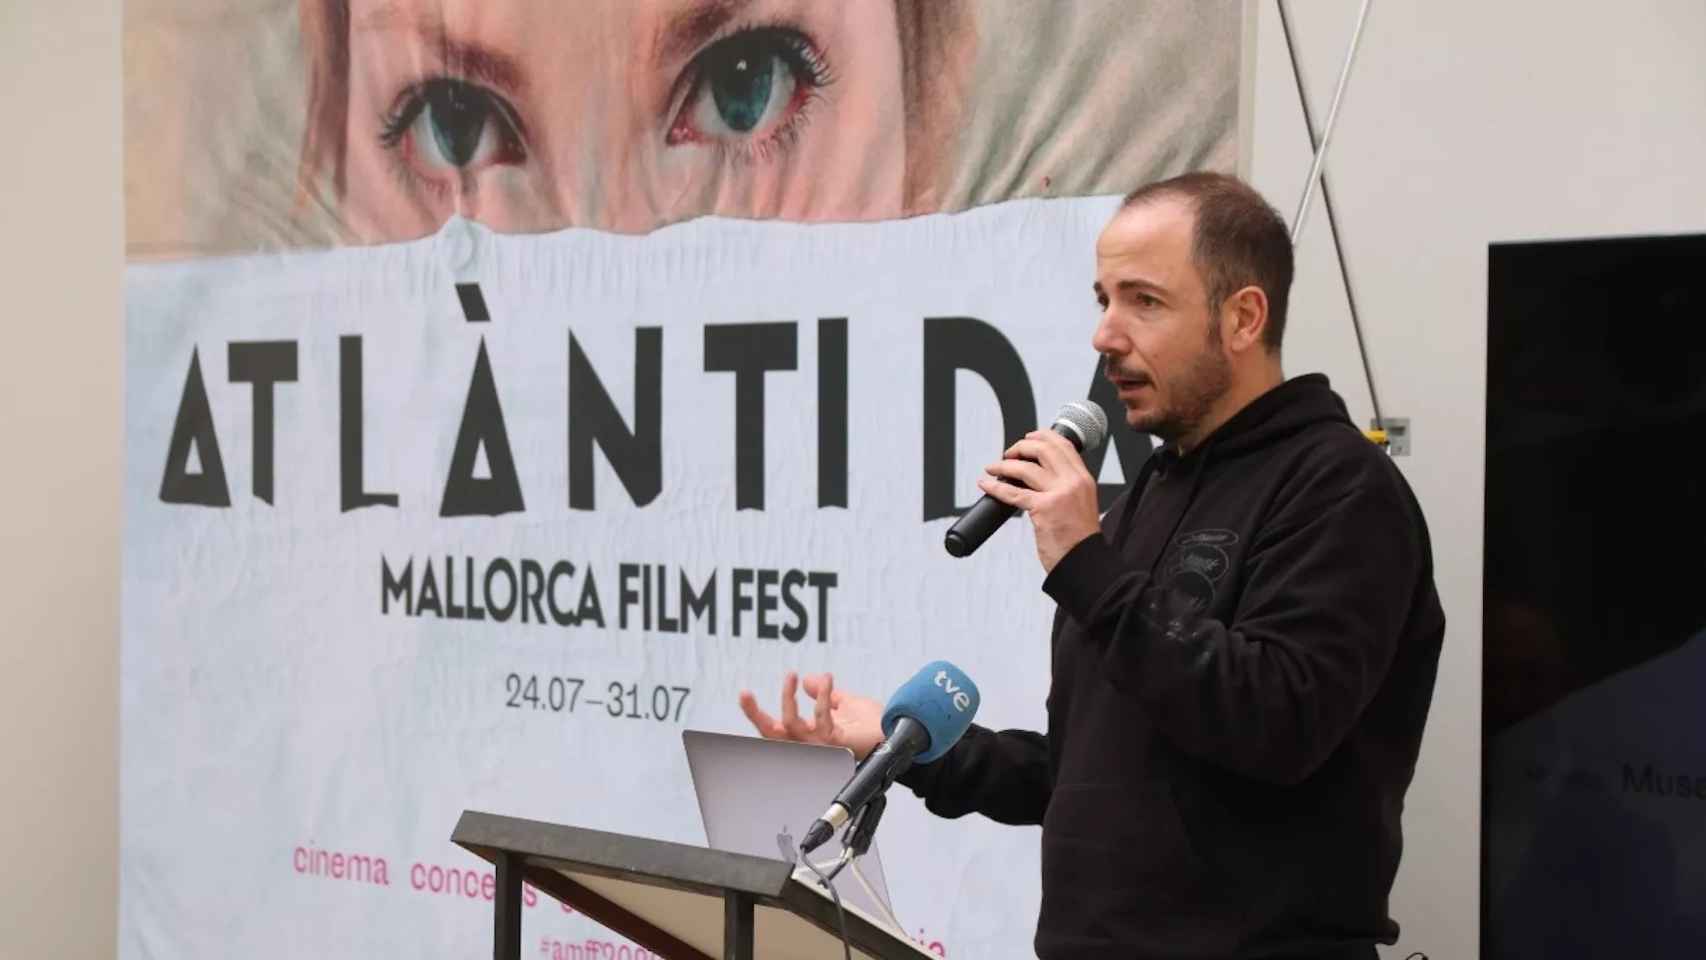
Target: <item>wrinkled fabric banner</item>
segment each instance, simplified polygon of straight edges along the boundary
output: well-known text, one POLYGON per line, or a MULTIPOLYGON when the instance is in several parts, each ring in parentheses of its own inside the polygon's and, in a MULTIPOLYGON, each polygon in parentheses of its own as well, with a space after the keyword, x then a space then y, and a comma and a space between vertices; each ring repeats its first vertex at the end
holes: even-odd
MULTIPOLYGON (((1093 237, 1125 189, 1184 169, 1232 169, 1237 151, 1243 4, 720 0, 558 2, 134 0, 126 6, 126 445, 121 687, 121 956, 130 957, 465 956, 489 951, 493 881, 485 865, 447 840, 464 808, 704 844, 680 736, 688 729, 746 732, 735 698, 747 686, 771 701, 784 670, 835 671, 838 685, 881 698, 931 658, 956 661, 983 689, 982 723, 1040 729, 1048 680, 1048 604, 1025 524, 1013 522, 970 559, 949 558, 940 540, 1004 438, 1048 421, 1058 404, 1103 390, 1091 346, 1093 237)), ((1028 956, 1038 900, 1036 829, 936 820, 899 795, 878 835, 887 885, 907 932, 933 953, 963 957, 1028 956)), ((530 892, 524 942, 543 957, 640 955, 592 921, 530 892)), ((1124 429, 1089 461, 1110 496, 1150 451, 1149 439, 1124 429)))

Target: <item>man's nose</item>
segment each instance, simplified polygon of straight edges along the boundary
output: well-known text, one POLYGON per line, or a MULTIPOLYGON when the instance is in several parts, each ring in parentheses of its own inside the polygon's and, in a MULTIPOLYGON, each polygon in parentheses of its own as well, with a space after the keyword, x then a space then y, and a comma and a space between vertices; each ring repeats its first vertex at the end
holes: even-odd
POLYGON ((1129 352, 1129 344, 1119 332, 1116 324, 1111 316, 1111 311, 1104 311, 1097 324, 1092 336, 1091 345, 1096 351, 1105 355, 1117 355, 1129 352))

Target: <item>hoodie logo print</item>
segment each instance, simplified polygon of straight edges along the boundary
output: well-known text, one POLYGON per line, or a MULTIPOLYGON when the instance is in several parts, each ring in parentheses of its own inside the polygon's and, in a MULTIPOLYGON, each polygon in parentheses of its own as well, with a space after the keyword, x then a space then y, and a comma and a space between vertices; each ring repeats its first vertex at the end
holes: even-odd
POLYGON ((1231 560, 1226 548, 1238 543, 1239 537, 1235 532, 1223 529, 1207 529, 1182 534, 1175 543, 1177 548, 1162 574, 1174 602, 1190 614, 1200 614, 1211 608, 1216 598, 1216 587, 1230 568, 1231 560))
POLYGON ((1179 547, 1207 546, 1223 547, 1238 543, 1239 538, 1235 531, 1223 529, 1206 529, 1183 534, 1176 542, 1179 547))

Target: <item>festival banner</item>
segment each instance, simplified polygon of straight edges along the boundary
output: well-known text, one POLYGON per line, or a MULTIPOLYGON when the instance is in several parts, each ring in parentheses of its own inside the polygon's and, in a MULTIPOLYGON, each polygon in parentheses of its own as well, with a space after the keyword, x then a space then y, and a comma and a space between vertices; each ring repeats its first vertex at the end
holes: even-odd
MULTIPOLYGON (((1126 189, 1177 172, 1238 166, 1245 5, 1212 3, 721 0, 300 0, 131 0, 126 7, 126 377, 121 712, 121 957, 477 956, 490 949, 492 874, 447 838, 464 808, 704 844, 681 740, 684 729, 748 732, 736 695, 750 687, 772 708, 784 671, 833 671, 838 685, 882 699, 927 660, 952 659, 979 683, 984 725, 1041 729, 1048 682, 1048 602, 1026 523, 1013 521, 969 559, 948 557, 941 538, 1004 441, 1049 420, 1061 402, 1092 396, 1115 414, 1114 439, 1088 458, 1109 500, 1150 451, 1150 439, 1124 428, 1091 346, 1093 238, 1126 189)), ((899 789, 877 840, 905 932, 944 957, 1028 956, 1038 900, 1037 829, 934 819, 899 789)), ((647 955, 531 890, 522 922, 528 950, 553 958, 647 955)))

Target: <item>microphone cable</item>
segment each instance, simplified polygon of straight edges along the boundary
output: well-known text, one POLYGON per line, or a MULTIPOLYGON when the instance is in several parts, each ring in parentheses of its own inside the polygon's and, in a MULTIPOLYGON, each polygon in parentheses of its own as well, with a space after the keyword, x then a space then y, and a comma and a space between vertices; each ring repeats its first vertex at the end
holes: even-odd
POLYGON ((879 794, 864 805, 843 827, 841 838, 842 851, 827 875, 802 850, 799 858, 829 890, 837 910, 838 926, 846 960, 851 960, 851 947, 846 925, 845 910, 833 880, 849 866, 866 893, 878 906, 898 935, 905 936, 897 917, 876 893, 859 868, 858 858, 868 851, 876 829, 886 809, 887 795, 879 794))
POLYGON ((852 960, 850 942, 848 934, 844 909, 838 892, 832 880, 824 874, 810 858, 802 852, 799 858, 818 879, 828 888, 835 906, 837 914, 839 933, 844 950, 844 960, 852 960))

